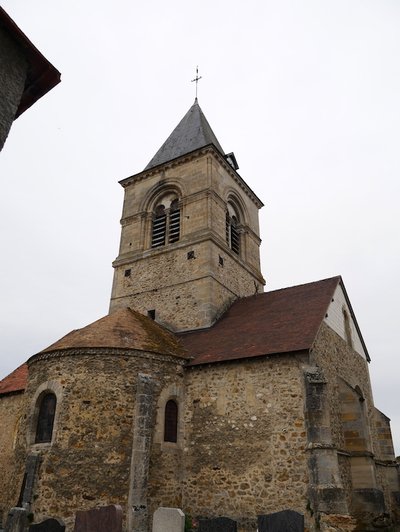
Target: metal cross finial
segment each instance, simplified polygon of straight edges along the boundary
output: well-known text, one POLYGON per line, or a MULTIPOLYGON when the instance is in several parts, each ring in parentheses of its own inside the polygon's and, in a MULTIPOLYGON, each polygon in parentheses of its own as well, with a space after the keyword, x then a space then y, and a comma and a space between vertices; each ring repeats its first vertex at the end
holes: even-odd
POLYGON ((192 80, 190 81, 192 82, 196 82, 196 102, 197 100, 198 83, 198 81, 203 78, 200 76, 199 78, 198 73, 198 65, 196 68, 196 77, 192 80))

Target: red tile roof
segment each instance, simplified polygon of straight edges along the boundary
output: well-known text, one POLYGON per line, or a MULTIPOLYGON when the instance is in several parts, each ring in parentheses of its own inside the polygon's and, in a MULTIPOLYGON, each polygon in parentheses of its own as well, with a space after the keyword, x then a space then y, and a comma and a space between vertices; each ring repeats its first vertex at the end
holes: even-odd
MULTIPOLYGON (((337 286, 341 281, 341 277, 334 277, 329 279, 261 294, 237 300, 218 322, 208 329, 175 335, 148 318, 130 309, 121 309, 81 329, 74 330, 41 352, 44 353, 64 349, 105 347, 135 349, 175 355, 184 358, 193 357, 190 366, 267 355, 303 351, 311 348, 337 286)), ((25 390, 28 370, 25 363, 0 382, 0 395, 25 390)))
POLYGON ((337 286, 341 280, 340 276, 320 281, 265 293, 237 300, 218 322, 209 329, 180 334, 183 344, 192 358, 191 365, 217 362, 245 358, 306 350, 310 350, 337 286))
POLYGON ((28 367, 26 363, 24 363, 10 374, 0 381, 0 395, 2 395, 19 392, 23 392, 26 388, 28 373, 28 367))
POLYGON ((129 308, 123 308, 104 317, 83 328, 74 330, 42 351, 41 353, 51 352, 59 350, 89 348, 109 348, 126 349, 148 351, 162 354, 178 356, 182 358, 188 358, 178 338, 172 333, 149 318, 129 308))

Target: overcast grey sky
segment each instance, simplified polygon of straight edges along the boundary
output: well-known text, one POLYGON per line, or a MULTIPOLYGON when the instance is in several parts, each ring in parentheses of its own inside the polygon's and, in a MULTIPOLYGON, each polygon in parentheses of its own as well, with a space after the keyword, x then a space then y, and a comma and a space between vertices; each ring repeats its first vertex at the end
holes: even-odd
POLYGON ((117 256, 123 192, 117 181, 142 170, 194 101, 195 66, 200 68, 199 102, 225 152, 234 151, 240 167, 239 172, 266 205, 261 212, 262 268, 269 290, 341 274, 371 356, 370 368, 376 406, 391 418, 393 435, 400 455, 399 367, 396 306, 400 298, 399 271, 400 121, 400 2, 393 0, 205 0, 198 2, 182 0, 135 2, 131 0, 97 1, 1 0, 1 4, 42 53, 62 72, 62 82, 17 120, 0 155, 2 193, 0 197, 1 239, 0 379, 32 355, 70 331, 107 314, 112 278, 111 262, 117 256))

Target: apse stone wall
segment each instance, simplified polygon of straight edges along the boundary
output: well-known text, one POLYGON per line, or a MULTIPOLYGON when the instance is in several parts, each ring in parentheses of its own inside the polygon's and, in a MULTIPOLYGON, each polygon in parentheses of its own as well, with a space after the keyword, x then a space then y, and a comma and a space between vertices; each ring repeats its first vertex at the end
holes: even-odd
MULTIPOLYGON (((119 504, 123 507, 125 520, 129 519, 128 498, 132 506, 147 506, 146 493, 134 490, 134 481, 138 476, 140 464, 150 460, 150 439, 140 440, 142 420, 154 427, 158 394, 165 386, 182 378, 179 374, 180 363, 176 358, 135 351, 123 352, 110 349, 100 352, 94 349, 71 352, 58 352, 57 356, 39 355, 30 365, 30 377, 26 393, 29 414, 19 433, 17 451, 19 469, 23 474, 25 457, 33 453, 40 453, 40 464, 33 495, 32 511, 36 522, 45 516, 56 516, 65 519, 68 531, 73 530, 74 512, 100 505, 119 504), (34 407, 39 391, 53 390, 57 396, 57 410, 52 443, 34 444, 35 418, 34 407), (150 383, 146 392, 141 391, 146 378, 150 383), (136 458, 132 458, 132 449, 136 452, 136 458), (137 453, 139 445, 142 454, 137 453)), ((140 514, 147 520, 147 509, 140 514)), ((161 463, 160 476, 164 474, 161 463)))

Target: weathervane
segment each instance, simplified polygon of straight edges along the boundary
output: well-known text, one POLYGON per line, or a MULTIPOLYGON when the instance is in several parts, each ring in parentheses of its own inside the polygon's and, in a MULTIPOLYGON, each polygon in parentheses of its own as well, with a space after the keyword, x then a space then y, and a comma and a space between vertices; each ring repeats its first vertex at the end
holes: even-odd
POLYGON ((198 73, 198 65, 196 68, 196 77, 192 80, 190 81, 192 82, 196 82, 196 101, 197 99, 198 82, 198 81, 203 78, 200 76, 199 78, 198 73))

